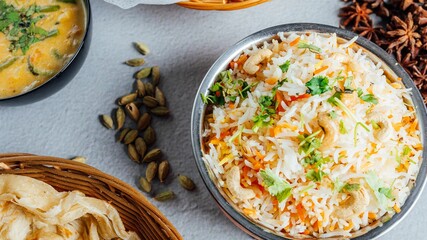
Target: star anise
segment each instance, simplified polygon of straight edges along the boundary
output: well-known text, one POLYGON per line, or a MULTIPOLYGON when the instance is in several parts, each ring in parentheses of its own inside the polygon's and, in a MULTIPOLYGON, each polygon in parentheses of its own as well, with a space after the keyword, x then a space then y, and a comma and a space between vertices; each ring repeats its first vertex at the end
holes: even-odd
POLYGON ((374 5, 373 3, 372 6, 373 7, 375 11, 375 15, 376 14, 381 17, 388 18, 390 15, 390 11, 388 7, 386 6, 389 6, 385 4, 384 1, 381 1, 378 6, 374 7, 374 5))
POLYGON ((400 54, 396 56, 397 61, 401 64, 401 65, 407 72, 412 78, 413 76, 413 68, 417 66, 415 65, 419 62, 417 60, 413 59, 410 53, 408 53, 405 55, 406 56, 402 58, 400 54))
POLYGON ((413 76, 414 82, 419 89, 427 92, 427 63, 423 62, 425 63, 420 64, 420 66, 414 67, 413 70, 413 76))
POLYGON ((423 44, 421 48, 425 50, 427 50, 427 27, 424 27, 421 31, 422 40, 422 44, 423 44))
POLYGON ((339 15, 342 19, 342 26, 347 27, 351 24, 352 28, 354 29, 359 26, 360 23, 363 22, 367 23, 371 21, 371 19, 369 15, 373 12, 372 9, 368 8, 368 3, 364 3, 361 5, 357 2, 355 2, 341 9, 341 13, 339 15))
POLYGON ((412 57, 410 53, 407 53, 404 58, 399 58, 397 59, 403 67, 410 69, 416 65, 417 64, 417 60, 412 57))
POLYGON ((404 48, 408 48, 412 56, 416 56, 417 51, 418 51, 422 44, 420 40, 421 36, 417 31, 418 26, 414 24, 413 18, 410 12, 405 20, 405 21, 396 16, 392 16, 392 25, 390 25, 391 30, 387 31, 387 35, 392 39, 392 43, 388 47, 389 50, 395 49, 400 51, 404 48))
POLYGON ((400 9, 405 11, 406 10, 413 5, 415 5, 417 3, 424 2, 424 0, 394 0, 390 0, 391 4, 400 9))
POLYGON ((421 6, 417 6, 414 11, 413 10, 415 16, 416 22, 418 25, 422 26, 427 25, 427 10, 426 10, 421 6))
POLYGON ((379 36, 381 33, 379 29, 374 27, 372 23, 372 21, 371 21, 367 23, 364 22, 359 25, 361 26, 356 27, 354 30, 354 32, 358 33, 359 35, 368 39, 374 42, 375 42, 379 41, 380 37, 379 36))
POLYGON ((400 5, 400 6, 402 10, 406 10, 408 8, 415 3, 414 2, 413 0, 403 0, 400 5))
POLYGON ((369 1, 369 2, 372 8, 376 8, 384 4, 384 0, 373 0, 369 1))
POLYGON ((427 106, 427 0, 341 0, 347 2, 346 6, 342 8, 339 16, 341 17, 341 24, 347 28, 371 40, 391 54, 392 54, 412 78, 422 94, 427 106), (371 21, 373 15, 375 22, 371 21))
POLYGON ((357 3, 355 2, 362 3, 367 3, 371 4, 372 7, 376 7, 377 6, 382 2, 384 2, 384 0, 340 0, 343 2, 348 2, 357 3))

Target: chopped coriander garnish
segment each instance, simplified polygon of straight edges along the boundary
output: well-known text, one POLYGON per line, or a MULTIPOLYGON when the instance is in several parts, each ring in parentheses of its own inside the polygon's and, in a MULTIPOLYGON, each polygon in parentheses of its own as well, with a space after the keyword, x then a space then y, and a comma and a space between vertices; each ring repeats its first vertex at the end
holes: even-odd
POLYGON ((337 192, 340 192, 342 189, 344 185, 345 184, 341 181, 339 180, 341 179, 336 178, 333 183, 333 190, 337 192))
POLYGON ((346 78, 344 84, 344 90, 348 90, 353 91, 352 87, 351 86, 351 85, 353 78, 354 77, 350 76, 346 78))
POLYGON ((321 48, 318 47, 305 41, 299 41, 298 45, 296 46, 300 49, 308 49, 312 52, 315 53, 319 53, 320 55, 321 51, 321 48))
POLYGON ((243 130, 243 126, 242 126, 237 130, 239 131, 237 131, 230 137, 228 141, 230 144, 234 142, 233 141, 237 138, 239 139, 239 144, 241 141, 241 137, 243 130))
POLYGON ((308 89, 307 92, 308 93, 312 95, 319 95, 326 92, 331 90, 331 88, 329 85, 329 79, 325 76, 315 76, 305 84, 308 89))
POLYGON ((282 83, 288 82, 288 81, 286 78, 282 80, 277 82, 276 86, 273 87, 272 91, 272 95, 275 96, 278 89, 279 88, 284 84, 282 83))
POLYGON ((213 103, 213 101, 209 95, 206 95, 202 93, 201 92, 200 96, 202 100, 203 103, 206 104, 213 103))
POLYGON ((415 164, 416 162, 409 158, 409 156, 412 150, 411 150, 409 146, 405 145, 403 148, 402 152, 399 154, 397 149, 396 148, 395 160, 399 163, 401 163, 403 159, 408 160, 410 161, 410 162, 415 164))
POLYGON ((259 100, 259 104, 261 108, 262 111, 267 111, 268 109, 268 107, 272 106, 274 101, 272 97, 268 96, 261 96, 259 100))
POLYGON ((306 192, 311 189, 315 187, 315 185, 313 184, 311 184, 309 185, 301 190, 300 189, 299 194, 305 193, 306 192))
POLYGON ((34 4, 26 8, 17 9, 15 6, 7 4, 4 0, 0 0, 0 32, 2 32, 10 42, 9 51, 16 51, 21 50, 24 55, 27 52, 32 44, 39 42, 45 39, 57 35, 57 30, 49 31, 36 26, 37 22, 45 17, 45 15, 39 13, 56 11, 60 8, 58 5, 48 6, 39 6, 34 4))
POLYGON ((228 96, 226 97, 229 101, 234 102, 235 102, 237 98, 237 96, 228 96))
POLYGON ((347 192, 356 191, 360 189, 360 184, 356 183, 347 183, 341 188, 340 192, 347 192))
POLYGON ((337 101, 336 103, 335 98, 337 99, 341 99, 342 93, 343 92, 338 92, 338 91, 334 93, 331 97, 327 99, 327 102, 335 106, 337 106, 337 101))
POLYGON ((255 133, 258 132, 259 129, 263 127, 267 127, 273 124, 273 118, 272 120, 269 114, 262 114, 254 116, 252 120, 253 120, 254 124, 252 128, 252 129, 255 133))
POLYGON ((270 117, 276 113, 275 108, 274 100, 272 97, 268 96, 261 96, 259 100, 259 104, 261 109, 261 113, 253 118, 254 125, 252 129, 253 129, 254 132, 257 132, 261 127, 265 127, 269 126, 273 123, 273 119, 270 117))
POLYGON ((319 134, 320 134, 321 130, 318 131, 310 135, 304 134, 297 137, 300 142, 299 147, 299 153, 303 152, 307 155, 308 155, 315 150, 319 148, 321 144, 321 140, 318 138, 315 137, 319 134))
POLYGON ((378 104, 378 99, 372 94, 363 94, 363 90, 359 88, 357 90, 358 96, 360 99, 366 102, 374 104, 378 104))
POLYGON ((378 190, 378 192, 382 194, 388 198, 391 199, 393 199, 392 191, 391 188, 387 188, 381 187, 378 190))
POLYGON ((357 92, 359 99, 363 94, 363 90, 361 88, 357 88, 357 92))
POLYGON ((307 180, 308 179, 315 182, 320 182, 325 175, 327 175, 326 173, 321 170, 316 170, 318 171, 311 169, 306 173, 307 180))
POLYGON ((275 101, 275 99, 276 93, 278 88, 282 86, 284 82, 287 82, 287 79, 285 79, 280 81, 273 87, 272 92, 272 96, 261 96, 259 100, 259 104, 261 109, 261 113, 253 118, 254 125, 252 129, 256 133, 261 127, 265 127, 270 126, 273 122, 272 116, 277 113, 276 112, 277 107, 278 109, 278 104, 280 104, 280 102, 275 101))
POLYGON ((316 166, 314 167, 319 168, 324 164, 331 161, 332 160, 328 157, 324 158, 321 153, 320 151, 314 150, 311 154, 305 157, 304 158, 303 160, 304 164, 309 165, 316 166))
POLYGON ((339 132, 342 134, 347 134, 348 132, 348 131, 345 126, 343 121, 341 120, 340 119, 339 126, 339 132))
POLYGON ((378 123, 373 120, 371 120, 371 124, 374 130, 375 129, 379 129, 380 127, 378 124, 378 123))
POLYGON ((403 148, 402 156, 408 156, 411 152, 412 151, 406 144, 403 148))
POLYGON ((283 73, 287 72, 289 68, 290 64, 290 62, 288 59, 285 63, 279 66, 283 73))
POLYGON ((372 94, 367 94, 360 96, 360 99, 366 102, 374 104, 378 104, 378 99, 372 94))
POLYGON ((355 129, 355 133, 358 125, 362 126, 365 130, 369 132, 370 131, 368 127, 365 123, 358 121, 357 120, 353 113, 345 105, 341 100, 336 97, 333 96, 327 100, 330 103, 342 109, 353 121, 357 122, 355 129))
POLYGON ((250 85, 245 81, 241 80, 240 85, 242 86, 242 90, 238 90, 239 94, 243 99, 248 97, 248 93, 252 87, 253 87, 257 84, 254 83, 250 85))
POLYGON ((387 207, 387 199, 393 199, 391 188, 388 188, 384 187, 384 183, 382 182, 374 171, 370 171, 365 175, 365 179, 369 186, 373 191, 378 201, 383 208, 387 207))
POLYGON ((243 99, 248 97, 248 93, 255 84, 250 85, 246 82, 240 79, 233 79, 232 74, 231 76, 231 71, 226 70, 222 72, 218 75, 219 80, 211 86, 209 90, 210 91, 208 95, 201 94, 201 96, 203 103, 207 104, 224 105, 227 100, 232 102, 236 101, 237 97, 239 96, 243 99))
POLYGON ((276 197, 279 203, 286 200, 291 194, 292 188, 290 184, 275 174, 273 172, 271 169, 266 168, 265 170, 261 170, 259 173, 263 180, 263 184, 268 190, 271 195, 276 197))
POLYGON ((329 115, 331 118, 332 119, 336 119, 337 117, 337 115, 335 111, 333 109, 329 114, 329 115))

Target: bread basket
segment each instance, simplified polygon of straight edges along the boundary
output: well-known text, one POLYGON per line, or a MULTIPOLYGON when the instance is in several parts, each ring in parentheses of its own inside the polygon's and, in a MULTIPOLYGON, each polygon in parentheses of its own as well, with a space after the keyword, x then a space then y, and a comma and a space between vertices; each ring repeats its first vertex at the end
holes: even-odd
POLYGON ((191 0, 189 1, 183 1, 178 3, 180 6, 192 9, 203 10, 217 10, 226 11, 242 9, 247 8, 261 4, 271 0, 254 0, 238 1, 230 2, 229 0, 225 0, 217 2, 214 1, 208 2, 205 0, 191 0))
POLYGON ((140 193, 129 185, 92 167, 85 164, 61 158, 41 156, 17 153, 12 154, 0 154, 0 174, 13 174, 31 177, 42 181, 52 186, 59 191, 68 191, 77 190, 89 196, 104 200, 113 205, 118 211, 127 230, 135 231, 141 239, 150 239, 154 240, 167 239, 183 239, 175 228, 156 207, 155 207, 140 193))

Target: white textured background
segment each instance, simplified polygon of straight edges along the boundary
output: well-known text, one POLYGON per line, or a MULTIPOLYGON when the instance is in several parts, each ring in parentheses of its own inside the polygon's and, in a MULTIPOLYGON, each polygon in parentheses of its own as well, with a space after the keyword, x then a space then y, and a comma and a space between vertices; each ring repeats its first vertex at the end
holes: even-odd
MULTIPOLYGON (((121 145, 115 143, 114 132, 107 130, 98 123, 98 114, 110 112, 115 106, 114 101, 118 96, 128 93, 131 89, 133 69, 119 63, 130 58, 140 56, 131 46, 131 41, 144 41, 152 48, 152 54, 147 57, 148 64, 161 65, 162 81, 160 85, 167 97, 173 113, 171 118, 163 120, 155 119, 154 124, 159 139, 157 143, 164 151, 172 166, 174 177, 179 173, 187 174, 197 181, 197 192, 187 192, 180 189, 176 180, 164 187, 174 189, 179 197, 174 201, 163 203, 153 202, 172 222, 186 239, 245 239, 249 238, 222 215, 201 181, 193 159, 190 137, 190 113, 197 88, 207 70, 217 57, 229 47, 242 38, 261 29, 275 25, 294 22, 313 22, 333 25, 337 25, 338 20, 336 16, 340 5, 339 0, 276 0, 254 8, 232 12, 206 12, 189 10, 176 6, 138 6, 129 10, 124 10, 99 0, 93 0, 93 36, 89 54, 85 64, 74 80, 61 91, 47 99, 30 105, 15 107, 0 107, 0 152, 25 152, 69 158, 76 155, 86 156, 89 164, 125 181, 136 187, 136 179, 141 175, 143 168, 130 161, 121 145)), ((425 192, 414 209, 402 223, 381 239, 425 239, 424 232, 427 225, 427 192, 425 192)))

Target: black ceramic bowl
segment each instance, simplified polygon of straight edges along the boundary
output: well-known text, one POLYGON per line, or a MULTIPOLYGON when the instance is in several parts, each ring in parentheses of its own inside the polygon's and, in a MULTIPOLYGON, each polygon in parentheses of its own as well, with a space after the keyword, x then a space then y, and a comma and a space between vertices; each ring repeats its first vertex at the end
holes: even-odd
POLYGON ((74 55, 67 64, 65 64, 61 70, 51 78, 44 83, 37 87, 25 93, 19 95, 4 99, 0 99, 0 106, 11 106, 22 105, 31 103, 39 101, 52 95, 61 89, 67 84, 71 81, 78 72, 82 66, 87 56, 91 40, 92 27, 90 26, 92 25, 90 0, 82 0, 85 13, 86 17, 85 28, 85 32, 79 47, 74 55))
MULTIPOLYGON (((352 39, 357 35, 349 31, 330 26, 317 24, 303 23, 289 24, 277 26, 260 31, 249 36, 234 45, 221 56, 213 65, 205 76, 197 93, 193 108, 192 117, 192 140, 193 150, 197 166, 203 180, 208 189, 220 208, 231 221, 248 234, 257 239, 269 239, 278 240, 292 238, 288 235, 280 236, 257 224, 239 212, 225 194, 217 186, 217 179, 202 159, 202 139, 203 123, 206 107, 200 98, 200 94, 208 94, 210 88, 216 80, 219 73, 228 68, 229 62, 239 55, 243 50, 270 40, 279 32, 312 32, 329 34, 336 33, 338 37, 345 41, 352 39)), ((419 121, 422 143, 425 146, 427 138, 426 134, 427 124, 427 118, 426 109, 419 91, 403 68, 398 64, 394 58, 379 47, 365 38, 359 37, 356 42, 356 46, 362 48, 364 52, 370 56, 373 61, 383 63, 383 68, 390 79, 395 79, 400 76, 405 87, 412 89, 412 99, 419 121)), ((415 203, 418 199, 426 183, 427 165, 426 157, 427 159, 426 148, 423 147, 422 161, 416 181, 405 203, 402 207, 400 213, 392 216, 385 216, 372 224, 353 233, 351 238, 356 239, 375 239, 384 234, 399 223, 409 212, 413 208, 415 203)))

